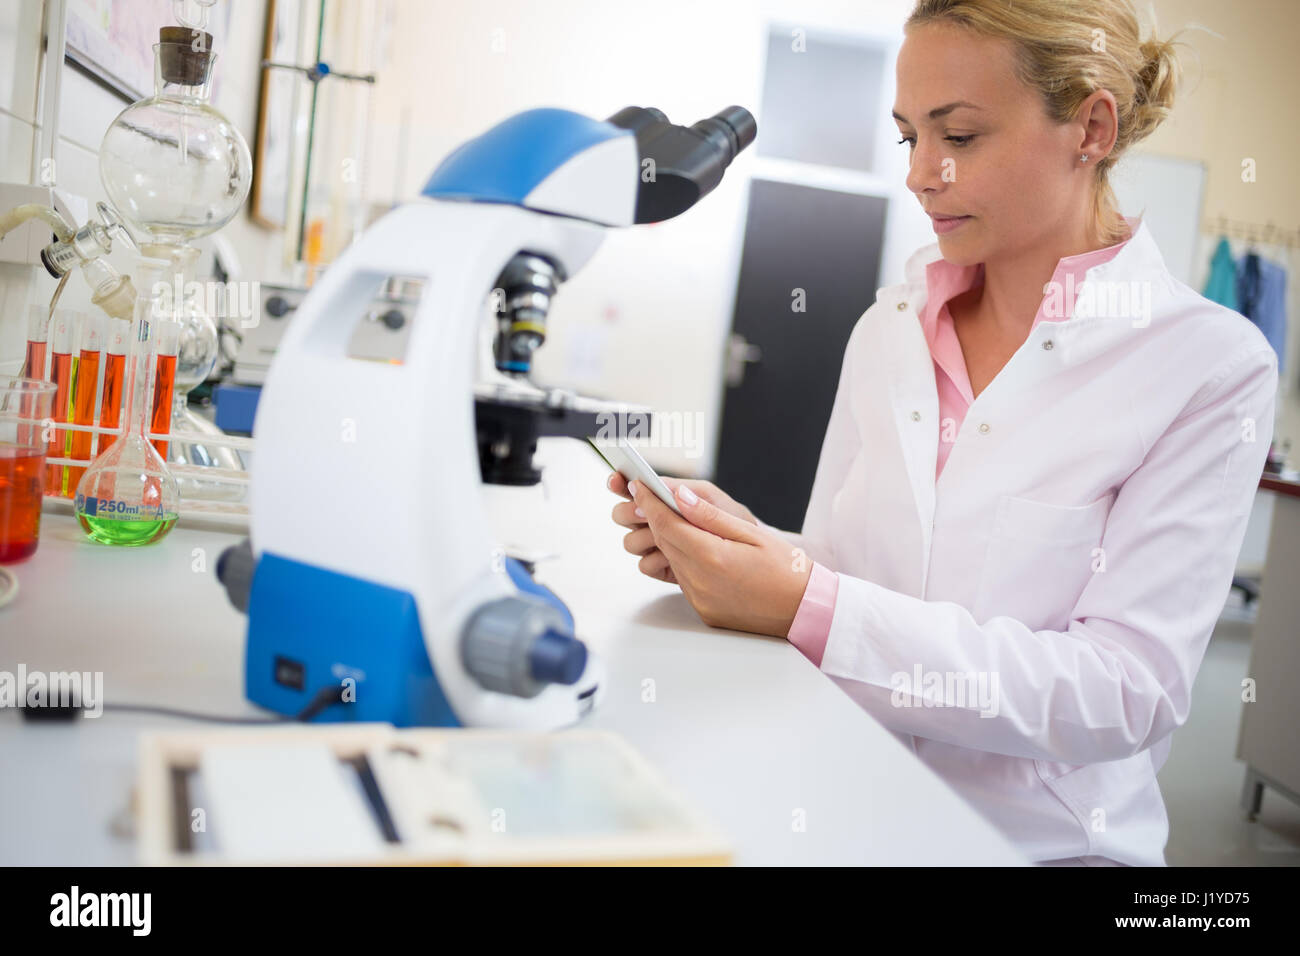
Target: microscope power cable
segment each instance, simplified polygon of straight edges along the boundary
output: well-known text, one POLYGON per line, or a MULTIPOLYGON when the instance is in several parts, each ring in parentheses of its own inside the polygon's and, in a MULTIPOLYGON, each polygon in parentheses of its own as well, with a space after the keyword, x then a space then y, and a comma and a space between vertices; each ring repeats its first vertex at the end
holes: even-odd
POLYGON ((129 703, 105 703, 104 708, 105 712, 151 714, 219 724, 259 725, 309 721, 334 705, 344 703, 342 687, 327 686, 319 691, 305 708, 294 716, 254 717, 215 715, 153 705, 129 703))

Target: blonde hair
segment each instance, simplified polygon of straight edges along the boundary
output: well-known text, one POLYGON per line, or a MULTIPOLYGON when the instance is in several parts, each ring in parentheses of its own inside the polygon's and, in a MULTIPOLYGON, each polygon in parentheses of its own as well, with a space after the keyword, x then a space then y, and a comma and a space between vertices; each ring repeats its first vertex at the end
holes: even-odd
POLYGON ((1062 124, 1075 118, 1084 99, 1100 88, 1111 91, 1117 103, 1118 129, 1114 149, 1096 164, 1093 210, 1096 228, 1105 246, 1120 242, 1129 234, 1108 178, 1110 170, 1128 148, 1146 137, 1169 115, 1182 73, 1172 39, 1162 41, 1154 34, 1143 41, 1132 0, 919 0, 904 27, 932 23, 951 23, 971 30, 978 35, 1009 40, 1013 43, 1015 72, 1020 81, 1039 92, 1051 121, 1062 124))

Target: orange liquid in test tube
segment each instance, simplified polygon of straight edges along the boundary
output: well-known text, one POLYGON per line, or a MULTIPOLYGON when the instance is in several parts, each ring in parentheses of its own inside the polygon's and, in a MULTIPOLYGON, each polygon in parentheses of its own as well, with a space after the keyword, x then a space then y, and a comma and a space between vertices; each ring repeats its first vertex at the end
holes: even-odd
POLYGON ((26 377, 34 379, 46 380, 46 370, 47 342, 43 341, 27 341, 25 360, 26 377))
MULTIPOLYGON (((56 386, 54 405, 51 416, 55 422, 66 422, 71 420, 71 392, 73 369, 73 355, 69 352, 59 352, 57 343, 51 359, 51 380, 56 386)), ((65 465, 47 465, 45 494, 64 496, 65 465)), ((67 432, 63 429, 55 429, 47 449, 47 457, 64 457, 66 452, 67 432)))
MULTIPOLYGON (((99 350, 82 349, 77 366, 74 393, 74 422, 79 425, 94 425, 95 400, 98 383, 101 354, 99 350)), ((71 431, 70 458, 90 461, 94 434, 90 432, 71 431)), ((85 468, 70 465, 67 470, 67 496, 73 496, 85 468)))
MULTIPOLYGON (((151 422, 150 427, 154 434, 167 434, 170 428, 177 355, 158 354, 157 360, 151 422)), ((167 459, 168 442, 155 438, 154 445, 163 460, 167 459)))
MULTIPOLYGON (((110 322, 107 348, 104 354, 103 384, 99 420, 100 427, 116 430, 120 429, 125 375, 125 355, 130 328, 130 322, 115 319, 110 322)), ((97 443, 94 455, 98 456, 110 447, 119 435, 112 433, 101 433, 96 436, 97 443)))
MULTIPOLYGON (((106 353, 105 357, 104 382, 99 423, 102 428, 120 429, 120 421, 123 404, 123 394, 125 367, 125 354, 106 353)), ((98 444, 95 452, 96 456, 106 450, 117 438, 116 434, 101 433, 97 436, 98 444)))
MULTIPOLYGON (((25 377, 33 379, 46 380, 47 343, 43 340, 34 342, 29 340, 27 344, 25 362, 25 377)), ((27 442, 40 426, 39 425, 19 425, 17 434, 20 443, 27 442)))
MULTIPOLYGON (((38 305, 29 306, 27 338, 24 363, 22 374, 25 378, 42 381, 48 381, 47 370, 49 321, 50 317, 47 309, 38 305)), ((34 424, 20 424, 17 429, 18 444, 34 443, 39 436, 41 426, 34 424)))
MULTIPOLYGON (((73 390, 75 370, 74 345, 82 316, 72 311, 59 310, 55 312, 50 338, 50 364, 49 379, 56 387, 50 417, 56 424, 74 421, 73 390)), ((67 467, 62 465, 50 465, 47 460, 45 491, 46 495, 69 496, 73 493, 66 489, 67 467)), ((65 429, 54 429, 47 447, 47 458, 66 457, 70 451, 70 433, 65 429)))

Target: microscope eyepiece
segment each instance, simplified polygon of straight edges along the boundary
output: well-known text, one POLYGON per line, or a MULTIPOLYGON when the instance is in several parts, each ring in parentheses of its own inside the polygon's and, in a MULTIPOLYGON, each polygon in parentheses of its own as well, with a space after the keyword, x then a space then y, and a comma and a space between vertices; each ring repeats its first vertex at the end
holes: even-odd
POLYGON ((607 122, 630 131, 635 135, 638 152, 637 173, 640 177, 634 223, 663 222, 683 212, 716 187, 726 169, 740 152, 754 141, 757 131, 755 117, 743 107, 731 105, 689 127, 673 125, 663 112, 651 107, 629 106, 610 116, 607 122), (645 176, 646 169, 652 170, 652 175, 645 176))
POLYGON ((738 153, 752 143, 756 136, 756 122, 752 114, 743 107, 734 105, 721 110, 713 116, 699 121, 690 128, 709 138, 722 152, 722 167, 728 166, 738 153))

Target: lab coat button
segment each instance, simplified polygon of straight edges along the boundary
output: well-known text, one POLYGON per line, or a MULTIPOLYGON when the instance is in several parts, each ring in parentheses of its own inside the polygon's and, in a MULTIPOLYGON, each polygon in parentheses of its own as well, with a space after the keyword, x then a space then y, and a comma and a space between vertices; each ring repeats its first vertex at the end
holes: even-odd
POLYGON ((1048 339, 1042 343, 1042 348, 1045 350, 1051 350, 1054 346, 1052 340, 1048 339))
POLYGON ((911 414, 912 421, 921 421, 921 416, 919 412, 914 410, 911 414))
POLYGON ((980 433, 988 433, 991 427, 986 423, 981 423, 979 427, 980 433))
POLYGON ((905 311, 907 307, 907 303, 904 301, 900 301, 897 305, 897 309, 900 311, 905 311))

